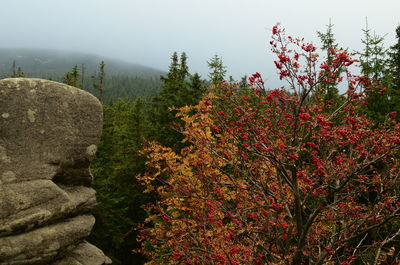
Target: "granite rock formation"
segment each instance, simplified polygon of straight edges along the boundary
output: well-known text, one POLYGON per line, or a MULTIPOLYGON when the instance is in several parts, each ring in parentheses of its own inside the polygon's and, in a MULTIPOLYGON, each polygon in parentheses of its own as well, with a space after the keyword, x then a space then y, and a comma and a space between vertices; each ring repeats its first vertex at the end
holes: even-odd
POLYGON ((90 233, 95 220, 90 211, 96 205, 95 191, 90 187, 93 180, 89 168, 90 161, 94 157, 100 137, 102 125, 102 108, 100 103, 94 96, 80 89, 47 80, 23 78, 0 79, 0 265, 20 264, 95 265, 108 264, 112 262, 98 249, 84 240, 90 233))

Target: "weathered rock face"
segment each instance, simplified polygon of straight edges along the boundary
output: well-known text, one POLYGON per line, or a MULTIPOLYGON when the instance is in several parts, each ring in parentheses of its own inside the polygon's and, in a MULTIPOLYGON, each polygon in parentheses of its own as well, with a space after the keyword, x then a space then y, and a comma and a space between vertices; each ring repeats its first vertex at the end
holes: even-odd
POLYGON ((101 132, 102 122, 102 106, 95 97, 79 89, 47 80, 22 78, 0 79, 0 264, 55 264, 60 265, 75 264, 90 265, 111 264, 110 260, 101 251, 83 240, 90 234, 95 218, 89 214, 96 202, 94 189, 90 188, 93 181, 89 169, 90 160, 94 157, 101 132))

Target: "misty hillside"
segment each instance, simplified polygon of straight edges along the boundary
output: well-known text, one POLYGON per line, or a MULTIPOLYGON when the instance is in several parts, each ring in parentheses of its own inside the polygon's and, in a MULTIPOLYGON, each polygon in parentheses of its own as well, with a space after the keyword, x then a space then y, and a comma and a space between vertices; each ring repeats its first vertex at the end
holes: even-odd
POLYGON ((85 72, 89 75, 95 73, 98 68, 99 62, 103 60, 106 62, 106 70, 108 75, 123 75, 149 77, 152 76, 158 76, 164 73, 163 71, 148 67, 119 60, 104 57, 96 55, 73 52, 41 49, 22 49, 0 48, 0 72, 2 76, 11 74, 13 61, 15 60, 17 66, 22 68, 26 75, 30 77, 48 77, 52 78, 64 75, 68 71, 76 64, 79 68, 82 63, 85 65, 85 72))
MULTIPOLYGON (((106 58, 101 56, 74 52, 40 49, 16 49, 0 48, 0 77, 4 78, 12 76, 13 72, 13 63, 15 60, 16 68, 20 67, 26 77, 33 77, 49 79, 62 82, 64 75, 76 65, 81 76, 81 65, 84 64, 84 89, 89 92, 99 96, 99 92, 92 86, 96 82, 93 78, 98 72, 100 62, 104 60, 106 64, 105 69, 106 76, 105 83, 105 88, 103 96, 105 101, 109 101, 121 97, 126 97, 132 100, 136 99, 137 97, 150 98, 156 95, 161 86, 160 75, 166 74, 163 71, 156 69, 115 59, 106 58)), ((80 76, 78 86, 82 84, 80 76)))

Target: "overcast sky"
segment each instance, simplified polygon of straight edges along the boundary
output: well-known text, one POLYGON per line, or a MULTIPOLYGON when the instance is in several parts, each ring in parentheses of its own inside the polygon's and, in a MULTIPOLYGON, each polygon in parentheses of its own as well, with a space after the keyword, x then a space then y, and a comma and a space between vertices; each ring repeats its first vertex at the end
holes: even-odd
POLYGON ((273 67, 273 57, 267 44, 270 38, 272 25, 280 22, 292 36, 301 36, 317 44, 316 31, 324 31, 330 19, 334 25, 334 32, 337 40, 342 47, 361 50, 360 40, 366 17, 368 17, 369 26, 380 35, 387 34, 386 41, 388 46, 395 42, 395 28, 400 22, 400 0, 278 0, 274 1, 268 0, 1 0, 0 31, 0 47, 33 48, 46 48, 85 52, 116 58, 157 68, 167 70, 170 63, 170 56, 175 51, 180 52, 185 51, 189 57, 189 65, 191 72, 199 72, 205 78, 207 74, 207 60, 215 54, 221 55, 229 73, 238 79, 245 74, 260 72, 268 79, 275 79, 275 71, 273 67))

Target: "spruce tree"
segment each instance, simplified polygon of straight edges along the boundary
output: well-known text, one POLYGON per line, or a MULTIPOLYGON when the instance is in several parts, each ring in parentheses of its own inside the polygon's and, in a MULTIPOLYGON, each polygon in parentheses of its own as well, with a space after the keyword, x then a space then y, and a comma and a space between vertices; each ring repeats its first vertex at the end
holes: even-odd
POLYGON ((362 39, 362 43, 364 44, 364 48, 362 52, 359 53, 360 59, 360 64, 362 73, 366 76, 373 79, 382 81, 385 76, 385 71, 387 67, 387 60, 386 58, 387 50, 384 46, 384 36, 382 37, 378 35, 374 32, 372 33, 368 26, 368 22, 366 22, 366 26, 363 30, 364 34, 364 39, 362 39))
POLYGON ((164 145, 172 148, 176 151, 180 150, 185 145, 181 143, 183 137, 179 131, 180 129, 181 120, 175 117, 176 112, 171 108, 176 107, 178 108, 187 105, 195 105, 199 100, 203 91, 201 90, 202 82, 199 75, 190 75, 187 63, 187 55, 183 52, 179 58, 176 52, 171 56, 171 63, 167 75, 160 78, 163 83, 160 94, 153 98, 149 112, 149 119, 152 124, 150 138, 164 145))
POLYGON ((242 76, 239 84, 241 85, 239 86, 241 90, 242 89, 243 90, 248 88, 248 79, 247 75, 243 75, 245 76, 242 76))
POLYGON ((187 64, 187 60, 188 58, 185 52, 183 52, 180 57, 179 72, 179 81, 183 84, 188 76, 189 74, 189 69, 187 64))
POLYGON ((364 36, 362 40, 364 47, 363 51, 358 53, 360 62, 361 73, 367 77, 372 79, 373 81, 372 87, 367 90, 368 104, 366 111, 367 116, 379 124, 384 121, 386 117, 386 114, 392 110, 390 105, 391 83, 389 76, 387 73, 388 61, 386 57, 387 53, 387 50, 384 46, 384 37, 379 36, 368 27, 368 21, 366 21, 366 26, 363 30, 364 36))
POLYGON ((100 101, 103 102, 104 100, 105 81, 105 74, 106 76, 105 69, 105 65, 106 65, 104 61, 101 61, 99 65, 99 72, 91 77, 94 78, 95 81, 93 85, 94 88, 99 91, 100 95, 99 96, 100 101))
POLYGON ((77 65, 75 65, 71 70, 71 71, 66 73, 63 78, 63 80, 62 82, 66 84, 71 86, 78 87, 79 73, 77 65))
POLYGON ((396 29, 396 35, 397 43, 394 45, 390 47, 389 58, 389 71, 391 79, 392 88, 391 93, 391 101, 392 109, 396 111, 400 114, 400 24, 396 29))
POLYGON ((21 67, 19 67, 17 68, 16 77, 25 77, 25 73, 23 72, 21 67))
POLYGON ((81 76, 80 88, 84 90, 85 88, 85 64, 82 63, 81 66, 81 72, 80 76, 81 76))
POLYGON ((12 69, 12 76, 10 77, 16 77, 16 62, 17 61, 13 60, 12 69))
POLYGON ((223 62, 221 57, 220 57, 216 54, 207 62, 210 70, 210 72, 208 76, 210 80, 211 84, 216 85, 223 81, 224 81, 226 72, 226 66, 223 65, 223 62))
POLYGON ((187 103, 189 105, 193 105, 197 104, 202 95, 205 93, 206 81, 201 79, 201 77, 198 73, 194 73, 196 74, 190 75, 190 85, 189 83, 190 89, 190 96, 187 103))
POLYGON ((21 67, 17 67, 16 65, 16 61, 14 60, 13 59, 12 69, 12 73, 11 77, 14 78, 21 77, 25 77, 25 73, 23 72, 21 67))
MULTIPOLYGON (((329 23, 326 27, 326 32, 324 33, 318 31, 317 34, 320 39, 322 43, 321 49, 326 53, 325 57, 325 61, 329 64, 331 64, 333 57, 333 52, 338 49, 338 45, 334 37, 333 30, 333 25, 330 20, 329 23)), ((333 101, 336 103, 339 103, 339 92, 337 87, 338 83, 323 82, 320 88, 322 93, 326 97, 323 99, 333 101)), ((323 79, 328 79, 329 77, 322 76, 323 79)))

